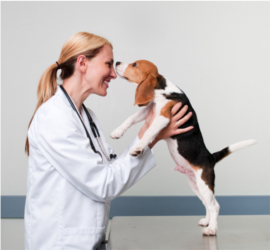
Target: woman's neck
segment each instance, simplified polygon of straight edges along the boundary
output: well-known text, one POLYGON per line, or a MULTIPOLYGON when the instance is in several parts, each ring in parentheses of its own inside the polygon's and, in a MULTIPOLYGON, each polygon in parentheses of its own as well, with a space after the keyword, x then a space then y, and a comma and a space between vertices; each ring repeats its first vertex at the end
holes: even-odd
POLYGON ((72 99, 80 113, 81 113, 82 109, 82 104, 87 97, 89 96, 89 92, 88 91, 88 95, 86 90, 84 90, 82 82, 77 79, 73 77, 71 77, 69 78, 64 80, 62 84, 66 91, 72 99))

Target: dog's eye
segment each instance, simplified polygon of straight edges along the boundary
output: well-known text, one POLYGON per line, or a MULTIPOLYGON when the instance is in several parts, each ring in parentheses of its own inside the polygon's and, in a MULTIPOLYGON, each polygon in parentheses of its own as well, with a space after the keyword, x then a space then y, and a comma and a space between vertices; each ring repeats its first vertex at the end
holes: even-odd
POLYGON ((137 65, 138 64, 134 63, 133 62, 132 67, 137 67, 137 65))

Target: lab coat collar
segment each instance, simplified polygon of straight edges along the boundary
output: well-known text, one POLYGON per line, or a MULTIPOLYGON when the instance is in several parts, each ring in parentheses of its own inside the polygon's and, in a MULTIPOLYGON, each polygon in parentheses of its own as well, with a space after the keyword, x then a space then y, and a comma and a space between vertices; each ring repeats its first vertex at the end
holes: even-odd
MULTIPOLYGON (((72 107, 71 107, 69 102, 63 91, 60 87, 60 85, 57 85, 57 90, 55 94, 56 95, 57 95, 63 100, 66 105, 72 109, 72 107)), ((82 112, 79 112, 77 107, 71 96, 68 94, 73 103, 76 108, 77 111, 82 114, 83 113, 83 109, 82 107, 82 112)))
MULTIPOLYGON (((57 89, 55 95, 56 96, 60 97, 61 99, 62 100, 63 100, 66 105, 71 108, 70 104, 67 98, 60 87, 60 85, 57 85, 57 89)), ((71 100, 72 100, 72 99, 70 96, 71 100)))

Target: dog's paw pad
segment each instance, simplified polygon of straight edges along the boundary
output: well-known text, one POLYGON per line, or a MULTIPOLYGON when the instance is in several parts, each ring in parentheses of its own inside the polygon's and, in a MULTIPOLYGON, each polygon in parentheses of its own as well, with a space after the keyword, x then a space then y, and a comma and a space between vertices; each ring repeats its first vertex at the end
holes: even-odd
POLYGON ((209 222, 210 221, 205 218, 203 218, 197 223, 201 226, 208 226, 209 222))
POLYGON ((212 236, 216 235, 217 229, 216 228, 208 227, 203 230, 203 235, 212 236))

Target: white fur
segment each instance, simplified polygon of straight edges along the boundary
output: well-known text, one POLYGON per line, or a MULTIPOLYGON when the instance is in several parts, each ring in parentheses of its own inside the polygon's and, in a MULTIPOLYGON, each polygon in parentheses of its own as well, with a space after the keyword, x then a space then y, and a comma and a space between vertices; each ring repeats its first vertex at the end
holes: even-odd
POLYGON ((117 73, 121 76, 123 76, 125 71, 128 66, 128 64, 126 63, 122 63, 121 61, 121 64, 117 65, 116 68, 117 73))
POLYGON ((196 183, 196 179, 195 181, 194 179, 189 177, 189 184, 194 193, 195 193, 202 202, 204 205, 206 209, 206 217, 201 219, 200 219, 198 224, 201 226, 208 226, 209 224, 210 219, 210 215, 209 210, 204 201, 203 197, 200 192, 196 183))
MULTIPOLYGON (((125 71, 128 66, 128 64, 126 63, 122 63, 116 66, 116 72, 121 78, 125 79, 123 76, 125 71)), ((130 81, 128 81, 137 86, 138 86, 138 84, 134 82, 130 81)))
POLYGON ((161 95, 158 102, 156 102, 156 94, 153 103, 154 103, 153 108, 154 108, 156 112, 156 116, 151 125, 148 129, 144 134, 144 135, 138 143, 131 149, 129 153, 134 156, 141 154, 144 150, 155 138, 160 131, 161 130, 170 122, 170 119, 160 115, 161 110, 167 102, 170 102, 163 96, 162 98, 161 95))
POLYGON ((142 153, 145 148, 153 141, 161 129, 165 127, 169 123, 170 119, 163 116, 156 116, 151 125, 148 129, 144 134, 140 141, 131 149, 129 153, 134 156, 135 156, 142 153))
POLYGON ((208 185, 206 185, 204 180, 201 179, 203 170, 201 169, 200 169, 196 171, 196 184, 198 188, 198 190, 202 198, 201 198, 209 214, 209 223, 208 227, 203 230, 203 234, 208 235, 215 235, 217 231, 218 225, 217 219, 218 217, 220 207, 218 203, 215 198, 214 193, 209 189, 208 185))
POLYGON ((229 146, 229 150, 230 152, 234 152, 245 147, 252 145, 258 142, 255 140, 245 140, 247 141, 242 141, 231 145, 229 146))
POLYGON ((174 93, 172 92, 178 93, 182 93, 182 91, 177 86, 172 83, 169 79, 165 78, 166 80, 166 85, 167 85, 165 89, 166 90, 159 90, 158 89, 159 93, 165 94, 174 93))
POLYGON ((125 121, 117 128, 112 132, 110 136, 114 139, 118 139, 123 136, 127 129, 133 125, 143 120, 145 120, 149 112, 153 105, 153 103, 151 102, 144 108, 138 111, 138 112, 131 116, 125 121))

